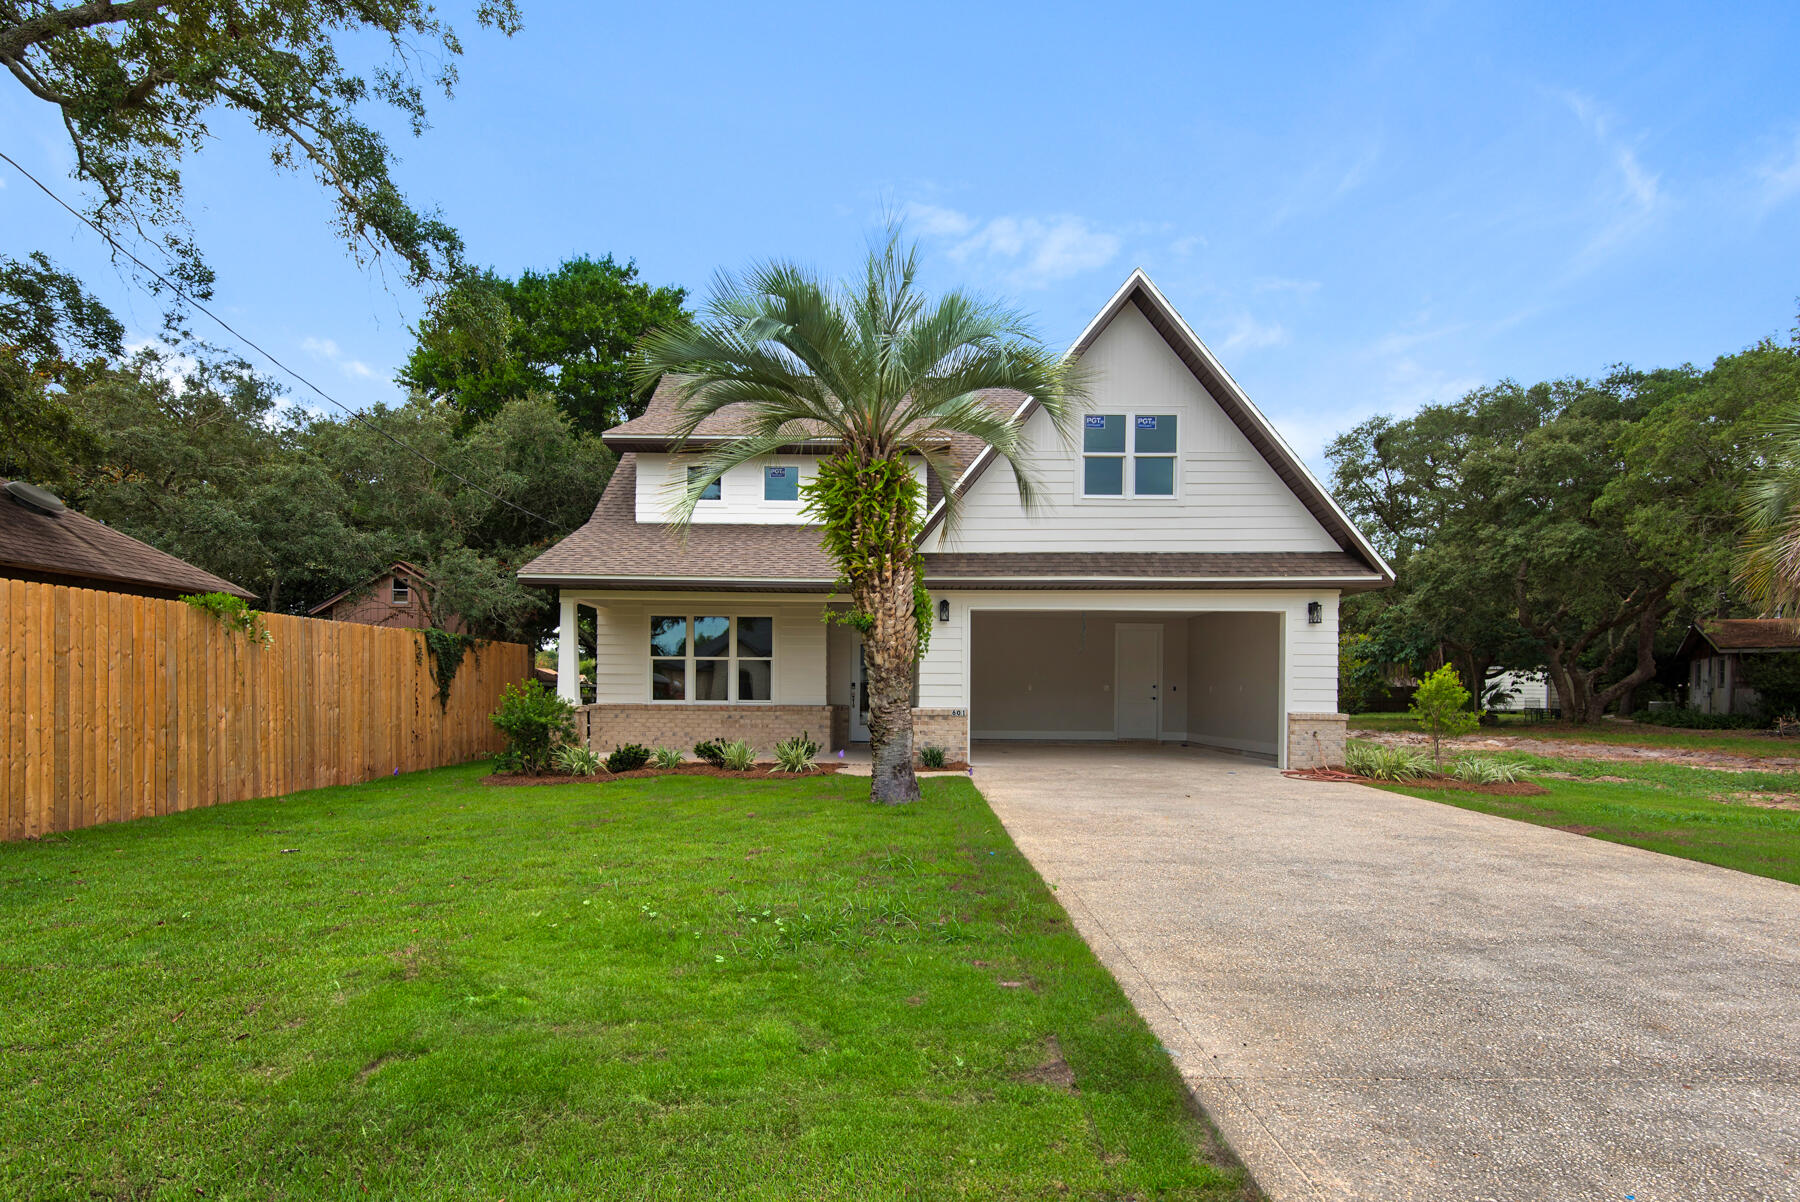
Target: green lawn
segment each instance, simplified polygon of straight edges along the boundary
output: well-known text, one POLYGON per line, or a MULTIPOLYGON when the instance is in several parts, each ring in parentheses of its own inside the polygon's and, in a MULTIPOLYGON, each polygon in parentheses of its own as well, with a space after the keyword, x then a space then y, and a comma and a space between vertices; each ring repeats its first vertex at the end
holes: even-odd
MULTIPOLYGON (((1475 737, 1497 735, 1630 746, 1660 747, 1767 757, 1800 757, 1800 741, 1758 732, 1690 730, 1612 722, 1589 726, 1547 721, 1528 721, 1518 715, 1502 714, 1496 724, 1484 725, 1475 737)), ((1348 724, 1349 731, 1403 732, 1418 733, 1417 721, 1402 713, 1351 714, 1348 724)))
POLYGON ((746 783, 694 777, 575 786, 494 789, 471 766, 204 810, 0 848, 0 1197, 52 1198, 857 1198, 1238 1198, 1248 1193, 1189 1106, 1169 1059, 966 779, 928 779, 921 804, 889 809, 866 804, 866 781, 830 778, 746 783))
POLYGON ((1456 790, 1384 785, 1410 795, 1520 820, 1569 829, 1599 838, 1800 884, 1800 811, 1747 804, 1744 795, 1800 794, 1800 773, 1710 771, 1665 764, 1562 759, 1503 753, 1495 758, 1524 763, 1539 771, 1571 774, 1578 780, 1531 778, 1550 791, 1533 797, 1492 796, 1456 790))

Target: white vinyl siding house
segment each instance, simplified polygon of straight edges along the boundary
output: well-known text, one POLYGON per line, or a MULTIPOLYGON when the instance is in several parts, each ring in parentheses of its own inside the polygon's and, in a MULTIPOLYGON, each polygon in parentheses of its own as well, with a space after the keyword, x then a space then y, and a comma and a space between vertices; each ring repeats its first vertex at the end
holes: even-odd
MULTIPOLYGON (((1026 512, 1004 459, 958 444, 957 521, 947 524, 942 497, 931 497, 920 545, 937 621, 918 670, 915 717, 919 744, 940 743, 961 759, 979 739, 1142 739, 1210 744, 1301 766, 1341 760, 1345 717, 1337 712, 1337 608, 1342 593, 1391 584, 1391 572, 1145 276, 1135 272, 1072 347, 1092 381, 1084 418, 1065 439, 1027 397, 1008 395, 984 399, 1023 421, 1041 505, 1026 512)), ((672 441, 678 384, 665 380, 645 415, 606 433, 623 459, 592 521, 521 572, 524 581, 557 588, 562 599, 561 689, 582 707, 593 742, 681 742, 737 732, 763 745, 805 728, 840 745, 862 736, 859 644, 853 632, 823 620, 835 573, 801 514, 801 487, 829 446, 803 445, 733 470, 679 538, 664 527, 695 451, 735 433, 724 416, 680 449, 672 441), (692 636, 700 617, 726 641, 745 622, 768 618, 770 654, 747 674, 736 662, 700 664, 692 636), (576 642, 591 610, 595 669, 583 695, 576 642), (688 637, 679 654, 653 655, 652 626, 660 618, 667 652, 677 625, 688 637)))

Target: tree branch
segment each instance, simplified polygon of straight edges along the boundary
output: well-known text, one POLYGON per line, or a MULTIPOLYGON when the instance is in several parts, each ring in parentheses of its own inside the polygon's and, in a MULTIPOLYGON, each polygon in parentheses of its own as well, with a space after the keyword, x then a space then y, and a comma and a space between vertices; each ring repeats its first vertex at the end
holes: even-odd
POLYGON ((114 3, 110 0, 93 0, 71 8, 51 10, 23 20, 0 32, 0 58, 10 58, 32 46, 61 34, 113 23, 144 19, 173 4, 176 0, 128 0, 124 3, 114 3))

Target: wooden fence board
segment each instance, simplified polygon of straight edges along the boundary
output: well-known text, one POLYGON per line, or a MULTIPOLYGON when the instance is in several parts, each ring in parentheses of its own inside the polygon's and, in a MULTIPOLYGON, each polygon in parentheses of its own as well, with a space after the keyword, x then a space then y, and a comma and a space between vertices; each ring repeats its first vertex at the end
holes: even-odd
POLYGON ((489 720, 504 685, 530 675, 531 649, 518 644, 492 642, 469 651, 455 679, 447 707, 439 705, 421 633, 281 615, 264 617, 272 642, 256 645, 184 603, 0 578, 0 793, 0 839, 13 840, 119 820, 143 817, 454 763, 497 749, 500 741, 489 720))

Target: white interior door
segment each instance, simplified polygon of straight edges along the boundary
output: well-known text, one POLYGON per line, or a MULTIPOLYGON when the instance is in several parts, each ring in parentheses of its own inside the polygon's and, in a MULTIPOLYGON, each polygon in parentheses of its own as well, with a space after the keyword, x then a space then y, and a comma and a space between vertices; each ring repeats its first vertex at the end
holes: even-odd
POLYGON ((1115 629, 1115 737, 1122 739, 1155 739, 1159 737, 1162 652, 1162 631, 1160 625, 1120 623, 1115 629))
POLYGON ((851 700, 849 724, 851 742, 869 742, 866 658, 861 634, 853 634, 852 643, 850 696, 851 700))

